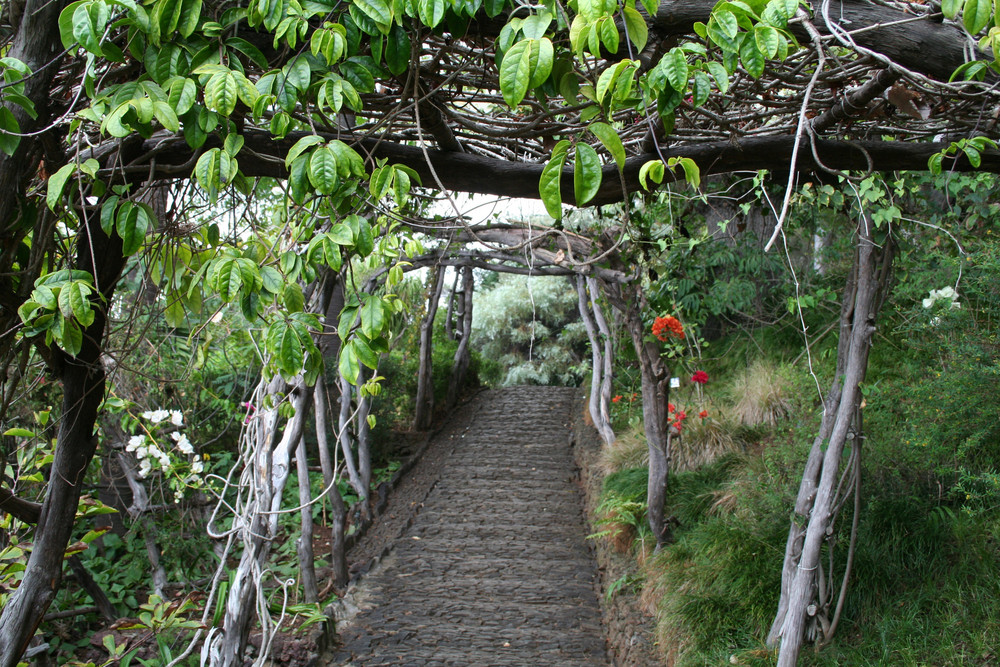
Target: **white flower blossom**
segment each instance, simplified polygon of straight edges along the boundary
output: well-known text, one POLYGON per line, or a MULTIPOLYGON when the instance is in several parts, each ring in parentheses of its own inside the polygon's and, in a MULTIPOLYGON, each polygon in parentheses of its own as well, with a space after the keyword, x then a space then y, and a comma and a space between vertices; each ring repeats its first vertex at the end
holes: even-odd
POLYGON ((152 467, 149 459, 147 458, 140 461, 140 467, 138 473, 141 478, 146 478, 150 472, 152 467))
POLYGON ((145 440, 145 435, 135 435, 130 438, 128 443, 125 449, 128 452, 132 452, 137 450, 144 444, 145 440))
POLYGON ((157 424, 165 420, 170 416, 170 412, 162 409, 158 409, 154 411, 147 411, 141 414, 143 417, 155 424, 157 424))
POLYGON ((195 458, 191 464, 191 469, 193 473, 198 474, 202 473, 204 468, 203 469, 203 464, 201 458, 195 458))
POLYGON ((947 286, 937 290, 930 290, 929 297, 922 300, 922 306, 926 309, 931 309, 939 302, 946 302, 949 308, 954 309, 960 309, 961 305, 959 301, 959 296, 952 286, 947 286))
POLYGON ((172 424, 179 427, 183 425, 183 416, 181 412, 174 410, 170 410, 170 420, 172 424))
POLYGON ((171 434, 174 438, 178 449, 184 454, 189 455, 194 453, 193 447, 185 434, 180 434, 176 433, 171 434))

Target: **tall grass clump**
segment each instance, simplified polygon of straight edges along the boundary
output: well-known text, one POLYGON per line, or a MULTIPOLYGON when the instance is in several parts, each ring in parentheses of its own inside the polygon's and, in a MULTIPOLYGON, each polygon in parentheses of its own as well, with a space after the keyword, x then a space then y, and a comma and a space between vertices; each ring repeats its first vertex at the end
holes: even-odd
POLYGON ((619 471, 648 466, 648 449, 644 437, 634 430, 629 430, 619 435, 613 444, 602 448, 600 458, 600 465, 602 472, 606 475, 612 475, 619 471))
POLYGON ((724 412, 717 411, 717 417, 710 416, 703 419, 696 416, 688 418, 679 437, 674 437, 672 441, 671 466, 673 472, 691 471, 710 463, 725 455, 734 453, 742 450, 744 444, 734 435, 737 430, 736 425, 724 412))
POLYGON ((788 384, 775 365, 759 358, 751 364, 744 372, 737 375, 732 384, 731 391, 735 399, 734 412, 735 419, 741 423, 750 426, 764 425, 775 426, 789 416, 792 404, 788 393, 788 384))

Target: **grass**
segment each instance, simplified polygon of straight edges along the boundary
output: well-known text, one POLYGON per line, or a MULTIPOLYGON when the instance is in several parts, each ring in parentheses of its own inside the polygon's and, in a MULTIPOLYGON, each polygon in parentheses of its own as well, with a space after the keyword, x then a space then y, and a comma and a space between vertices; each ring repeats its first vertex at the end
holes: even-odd
MULTIPOLYGON (((668 486, 667 513, 679 519, 675 543, 649 558, 641 558, 645 606, 656 610, 658 641, 665 663, 676 667, 730 664, 772 666, 777 655, 763 644, 776 608, 788 522, 806 452, 814 436, 819 414, 815 383, 802 368, 781 368, 773 363, 751 363, 748 371, 712 374, 715 397, 730 395, 732 404, 715 409, 718 421, 699 431, 696 417, 688 419, 682 440, 675 448, 675 466, 668 486)), ((942 476, 941 456, 920 459, 892 434, 898 423, 871 418, 863 471, 862 509, 856 557, 841 622, 832 643, 818 651, 806 644, 799 664, 818 667, 842 665, 978 666, 1000 663, 1000 512, 991 495, 976 505, 953 491, 959 471, 942 476)), ((876 364, 869 373, 872 407, 920 412, 920 403, 943 398, 914 390, 919 366, 906 369, 894 355, 883 373, 876 364)), ((622 437, 601 459, 608 473, 604 490, 638 499, 645 490, 645 447, 638 429, 622 437)), ((851 517, 849 508, 839 520, 833 570, 839 582, 843 569, 851 517)), ((942 439, 939 450, 947 452, 945 439, 962 427, 972 430, 969 417, 950 423, 938 418, 930 422, 942 439)), ((983 433, 993 422, 981 391, 966 389, 960 395, 982 412, 983 433)), ((992 455, 991 444, 980 448, 982 459, 992 455)), ((934 385, 954 391, 935 376, 934 385)), ((820 384, 825 391, 830 379, 821 375, 820 384)), ((954 445, 952 458, 963 451, 954 445)))
POLYGON ((792 405, 787 388, 787 382, 780 373, 777 367, 763 360, 756 360, 745 371, 737 376, 732 385, 731 391, 737 399, 733 408, 735 419, 739 422, 748 426, 766 425, 773 427, 788 418, 792 405))

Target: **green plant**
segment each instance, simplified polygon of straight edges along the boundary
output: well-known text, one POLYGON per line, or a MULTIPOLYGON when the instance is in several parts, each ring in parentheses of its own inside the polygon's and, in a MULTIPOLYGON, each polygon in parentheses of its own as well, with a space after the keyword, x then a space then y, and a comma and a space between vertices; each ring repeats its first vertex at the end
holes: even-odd
POLYGON ((587 539, 609 538, 615 550, 621 553, 627 552, 637 539, 642 550, 652 534, 646 519, 648 506, 645 502, 623 498, 612 491, 604 494, 601 502, 596 509, 597 518, 596 525, 607 527, 603 530, 589 535, 587 539))

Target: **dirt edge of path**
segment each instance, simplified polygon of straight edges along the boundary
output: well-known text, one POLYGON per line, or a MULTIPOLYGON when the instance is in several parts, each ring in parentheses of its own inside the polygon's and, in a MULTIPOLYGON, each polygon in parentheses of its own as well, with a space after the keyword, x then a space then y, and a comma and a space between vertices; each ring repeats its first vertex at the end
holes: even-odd
MULTIPOLYGON (((636 566, 632 559, 613 550, 606 539, 589 540, 598 562, 601 584, 600 599, 608 645, 609 661, 616 667, 646 667, 663 663, 655 645, 655 620, 642 608, 637 593, 623 586, 609 597, 607 591, 624 576, 636 572, 636 566)), ((586 394, 581 391, 574 411, 572 423, 573 452, 581 477, 581 484, 585 499, 585 513, 591 533, 599 531, 600 527, 595 526, 596 508, 599 504, 604 476, 599 464, 602 442, 596 430, 589 423, 586 394)))

